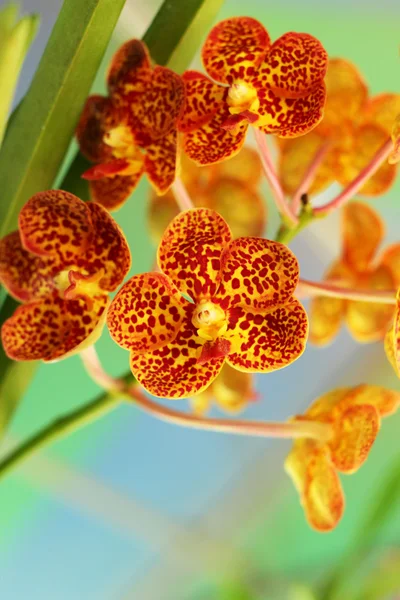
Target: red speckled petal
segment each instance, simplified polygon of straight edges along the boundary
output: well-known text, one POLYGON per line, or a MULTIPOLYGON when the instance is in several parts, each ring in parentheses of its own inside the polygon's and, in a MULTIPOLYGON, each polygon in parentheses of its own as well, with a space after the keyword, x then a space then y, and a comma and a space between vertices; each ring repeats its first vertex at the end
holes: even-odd
POLYGON ((328 56, 320 41, 308 34, 290 32, 281 36, 271 47, 256 76, 257 87, 270 87, 278 94, 290 98, 297 98, 304 95, 323 81, 327 70, 328 62, 328 56))
POLYGON ((148 85, 145 94, 141 96, 140 100, 132 104, 131 108, 137 120, 136 127, 142 132, 147 135, 154 141, 166 135, 172 131, 176 130, 177 120, 180 116, 184 105, 184 84, 182 78, 171 70, 165 67, 157 66, 153 71, 151 80, 148 85))
POLYGON ((228 364, 241 371, 256 372, 270 372, 287 366, 299 358, 304 351, 308 335, 308 322, 305 310, 297 300, 293 300, 289 303, 266 311, 254 313, 243 308, 235 307, 231 311, 228 331, 224 336, 232 342, 232 351, 227 358, 228 364))
POLYGON ((143 354, 131 353, 130 362, 132 372, 139 382, 149 393, 159 397, 177 399, 193 396, 205 390, 219 373, 224 363, 224 358, 216 359, 201 365, 198 361, 204 341, 199 338, 196 331, 191 322, 191 314, 192 310, 190 306, 187 310, 187 315, 175 340, 159 349, 143 354))
POLYGON ((357 405, 370 405, 375 407, 381 417, 384 417, 392 414, 396 412, 400 404, 400 393, 396 391, 373 385, 362 384, 351 389, 347 395, 343 399, 340 404, 339 409, 346 409, 346 407, 357 405))
POLYGON ((41 256, 57 256, 61 262, 69 263, 77 256, 85 252, 90 244, 93 231, 90 212, 86 204, 71 193, 59 190, 51 190, 35 194, 25 205, 19 214, 19 226, 22 244, 29 251, 41 256))
POLYGON ((77 140, 82 154, 89 160, 93 162, 104 162, 112 159, 112 148, 103 141, 104 135, 110 130, 118 125, 120 121, 120 115, 110 99, 102 96, 97 95, 88 97, 81 115, 76 131, 77 140))
POLYGON ((85 275, 93 275, 103 270, 104 274, 98 283, 103 290, 110 291, 115 290, 122 282, 129 271, 131 264, 130 250, 124 235, 121 229, 108 212, 108 211, 98 204, 94 203, 88 203, 87 206, 90 212, 94 231, 93 240, 87 251, 82 255, 77 258, 76 265, 81 273, 84 272, 85 275))
POLYGON ((105 321, 105 313, 108 303, 108 295, 101 295, 94 298, 90 310, 83 299, 68 301, 62 300, 56 292, 40 301, 23 305, 17 308, 12 317, 4 323, 1 332, 2 340, 5 352, 11 359, 21 361, 37 360, 41 359, 47 361, 63 358, 94 343, 100 334, 105 321))
POLYGON ((224 104, 221 109, 215 115, 212 120, 201 127, 184 135, 184 150, 189 157, 199 165, 207 165, 221 162, 230 158, 237 154, 243 146, 248 125, 247 121, 242 122, 233 129, 227 130, 222 127, 223 124, 230 115, 227 105, 224 104))
POLYGON ((44 296, 48 295, 53 288, 53 278, 59 269, 59 265, 56 259, 50 258, 41 258, 33 254, 26 251, 21 244, 19 232, 13 232, 0 240, 0 281, 6 288, 9 293, 17 299, 24 302, 32 301, 44 296))
POLYGON ((176 176, 177 156, 177 132, 175 130, 147 147, 144 167, 150 182, 155 190, 157 194, 165 194, 174 182, 176 176))
POLYGON ((334 436, 328 445, 330 449, 333 463, 338 470, 347 473, 355 472, 362 464, 366 459, 373 443, 375 440, 380 428, 380 417, 376 408, 371 405, 360 405, 350 406, 336 421, 334 429, 334 436))
POLYGON ((226 89, 218 85, 201 73, 196 71, 186 71, 182 77, 185 88, 185 104, 183 113, 178 122, 178 129, 183 132, 188 132, 198 128, 210 121, 219 109, 226 96, 226 89))
POLYGON ((365 203, 353 201, 344 206, 342 213, 343 260, 353 269, 362 272, 367 269, 376 253, 379 246, 385 236, 384 224, 379 214, 365 203))
POLYGON ((142 353, 162 347, 174 340, 182 324, 185 313, 184 308, 187 303, 172 282, 164 274, 155 272, 134 276, 123 286, 113 301, 108 314, 107 324, 112 338, 121 346, 136 353, 142 353))
POLYGON ((212 210, 199 208, 186 211, 180 214, 174 219, 165 232, 158 250, 158 264, 161 270, 172 279, 181 291, 187 294, 193 299, 210 296, 216 292, 220 280, 221 258, 222 251, 232 238, 230 229, 222 217, 212 210))
POLYGON ((326 94, 325 84, 321 83, 310 91, 298 98, 288 98, 279 95, 273 90, 266 88, 262 88, 258 90, 258 94, 260 101, 260 105, 258 110, 259 118, 254 125, 266 133, 275 133, 281 137, 290 138, 306 134, 314 128, 322 120, 326 94))
POLYGON ((90 181, 89 186, 91 198, 94 201, 100 204, 105 208, 110 211, 118 210, 128 200, 132 193, 136 188, 142 176, 144 167, 134 175, 117 175, 113 177, 105 177, 101 179, 90 181))
POLYGON ((136 94, 144 92, 151 77, 152 73, 150 56, 147 48, 145 44, 139 40, 133 39, 123 44, 113 56, 107 75, 107 83, 110 94, 119 96, 123 95, 128 96, 127 101, 136 97, 136 94))
POLYGON ((222 277, 218 295, 224 307, 238 304, 258 309, 265 309, 271 306, 285 303, 292 297, 297 285, 299 277, 299 267, 297 259, 288 247, 280 243, 260 238, 252 238, 248 237, 233 240, 226 249, 222 257, 222 277))
POLYGON ((311 441, 305 440, 297 440, 285 462, 285 469, 293 481, 299 493, 301 502, 305 511, 307 520, 311 526, 318 531, 329 531, 335 528, 342 516, 344 509, 344 496, 339 478, 332 463, 328 449, 324 446, 320 446, 311 441))
POLYGON ((253 76, 257 68, 262 61, 270 45, 270 37, 261 23, 251 17, 233 17, 220 22, 210 32, 202 49, 202 59, 205 70, 215 80, 222 83, 231 83, 236 80, 242 80, 253 76))

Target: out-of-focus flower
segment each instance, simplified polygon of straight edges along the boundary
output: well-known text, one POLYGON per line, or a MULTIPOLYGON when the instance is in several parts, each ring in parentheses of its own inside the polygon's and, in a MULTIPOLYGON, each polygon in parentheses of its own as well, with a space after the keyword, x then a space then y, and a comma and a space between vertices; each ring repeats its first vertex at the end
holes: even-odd
MULTIPOLYGON (((372 159, 375 154, 388 138, 396 115, 400 112, 400 94, 386 93, 371 97, 368 96, 368 88, 363 78, 355 66, 347 60, 336 58, 330 60, 326 76, 327 98, 323 120, 313 131, 302 137, 294 140, 280 140, 280 149, 279 174, 285 193, 292 194, 297 190, 309 165, 319 149, 325 145, 327 149, 326 154, 309 189, 310 194, 320 192, 332 183, 337 182, 346 187, 372 159)), ((386 161, 364 185, 359 193, 368 196, 378 196, 385 192, 393 183, 397 169, 386 161)))
POLYGON ((256 394, 253 389, 253 377, 251 373, 238 371, 237 369, 231 367, 226 363, 219 374, 206 390, 195 396, 190 401, 194 413, 201 416, 207 413, 214 402, 219 408, 225 412, 236 414, 245 409, 248 403, 256 399, 256 394))
MULTIPOLYGON (((385 341, 384 346, 387 357, 397 376, 400 378, 400 288, 397 294, 396 308, 394 313, 393 322, 385 337, 385 341)), ((400 266, 400 251, 398 254, 398 263, 400 266)))
MULTIPOLYGON (((328 270, 324 279, 343 287, 368 290, 386 290, 396 288, 400 283, 400 244, 391 245, 377 258, 378 248, 384 237, 384 225, 378 213, 362 202, 349 202, 342 210, 342 228, 343 244, 341 257, 328 270)), ((393 317, 393 306, 391 305, 324 297, 319 297, 312 300, 310 318, 310 341, 315 344, 322 345, 329 343, 336 335, 344 320, 352 336, 359 342, 372 342, 383 338, 393 317)))
POLYGON ((183 76, 186 92, 186 104, 184 114, 179 123, 180 130, 184 132, 184 150, 197 164, 204 165, 223 161, 237 153, 244 142, 247 129, 250 124, 265 132, 284 137, 295 137, 310 131, 322 118, 326 92, 324 81, 327 65, 327 54, 319 41, 310 35, 290 32, 283 35, 272 44, 265 28, 257 20, 247 17, 234 17, 222 21, 213 28, 207 38, 202 50, 203 65, 210 78, 197 71, 186 71, 183 76))
POLYGON ((400 160, 400 114, 397 116, 393 125, 391 134, 393 143, 393 150, 389 157, 389 163, 394 164, 398 163, 400 160))
POLYGON ((182 212, 172 222, 165 232, 158 250, 158 265, 161 272, 147 273, 135 276, 124 285, 111 304, 107 321, 111 335, 118 344, 130 351, 130 361, 132 372, 145 389, 156 396, 170 398, 191 397, 205 390, 220 372, 225 362, 243 372, 269 372, 286 366, 301 356, 306 343, 308 332, 307 316, 302 306, 293 296, 298 280, 299 272, 297 260, 291 251, 282 244, 255 237, 232 239, 231 231, 222 217, 213 210, 201 208, 182 212))
MULTIPOLYGON (((195 207, 204 207, 212 209, 221 214, 231 228, 234 237, 261 236, 266 226, 266 208, 262 198, 257 189, 261 178, 261 164, 257 152, 248 147, 243 147, 239 154, 226 162, 200 168, 186 156, 182 155, 180 175, 192 200, 195 207)), ((148 216, 150 233, 154 241, 157 245, 170 221, 180 212, 173 194, 170 190, 164 197, 151 193, 148 216)))
POLYGON ((296 440, 292 449, 285 462, 285 469, 292 479, 298 491, 309 524, 318 531, 329 531, 336 527, 343 513, 344 507, 344 497, 337 471, 349 474, 357 471, 366 459, 380 429, 381 418, 394 413, 398 408, 400 401, 400 393, 380 387, 369 385, 360 385, 353 388, 343 388, 334 390, 324 395, 314 402, 304 415, 295 417, 298 420, 311 420, 330 424, 332 431, 330 439, 326 442, 304 439, 296 440))
POLYGON ((177 132, 176 123, 184 104, 184 87, 181 77, 169 69, 161 66, 152 67, 150 56, 144 43, 138 40, 132 40, 125 43, 113 57, 107 76, 109 96, 92 96, 88 98, 77 128, 77 137, 81 152, 96 165, 82 175, 89 180, 92 198, 110 210, 119 208, 132 193, 144 172, 158 194, 163 194, 169 189, 175 178, 177 154, 177 132))
POLYGON ((26 204, 19 215, 19 230, 8 235, 0 241, 0 280, 10 294, 23 303, 2 326, 1 335, 6 354, 13 360, 37 360, 52 361, 80 351, 95 342, 104 327, 109 298, 108 293, 116 289, 122 282, 130 267, 130 251, 121 230, 104 208, 95 203, 86 203, 68 192, 57 190, 36 193, 26 204))

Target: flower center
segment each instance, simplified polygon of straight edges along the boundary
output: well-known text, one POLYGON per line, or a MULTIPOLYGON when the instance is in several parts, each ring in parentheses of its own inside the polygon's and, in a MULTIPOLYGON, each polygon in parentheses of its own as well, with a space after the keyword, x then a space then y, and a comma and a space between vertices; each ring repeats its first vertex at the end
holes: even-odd
POLYGON ((237 114, 247 110, 256 112, 259 106, 259 102, 256 90, 250 85, 244 82, 239 81, 232 84, 229 89, 227 101, 229 108, 231 114, 237 114))
POLYGON ((77 271, 69 269, 61 271, 54 279, 55 285, 61 297, 66 300, 73 300, 79 298, 84 298, 89 308, 92 304, 92 298, 97 295, 107 293, 100 287, 99 283, 104 275, 104 269, 100 269, 95 275, 87 276, 82 274, 77 271))
POLYGON ((125 125, 119 125, 104 134, 103 139, 104 143, 112 148, 114 157, 117 158, 136 159, 138 153, 138 149, 131 128, 125 125))
POLYGON ((221 307, 208 300, 203 300, 195 307, 192 318, 192 324, 197 328, 198 336, 208 341, 213 341, 226 332, 228 324, 227 318, 225 313, 221 308, 221 307))

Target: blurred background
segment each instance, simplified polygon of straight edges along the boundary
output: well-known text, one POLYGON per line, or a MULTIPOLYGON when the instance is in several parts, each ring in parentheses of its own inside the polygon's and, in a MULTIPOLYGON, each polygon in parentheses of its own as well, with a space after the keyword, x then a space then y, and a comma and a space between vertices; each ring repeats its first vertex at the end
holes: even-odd
MULTIPOLYGON (((307 525, 295 491, 282 466, 291 443, 190 431, 158 421, 125 404, 108 416, 32 457, 0 484, 0 598, 6 600, 264 600, 313 600, 310 586, 322 584, 345 563, 388 476, 400 483, 400 414, 386 421, 366 465, 350 478, 342 477, 348 506, 338 529, 329 534, 314 533, 307 525)), ((287 0, 280 2, 226 0, 218 18, 245 14, 261 20, 274 40, 286 31, 306 31, 320 39, 331 56, 344 56, 357 64, 369 83, 372 92, 399 91, 399 35, 400 3, 396 0, 338 0, 329 3, 318 0, 287 0)), ((246 409, 245 418, 280 420, 303 410, 316 397, 330 388, 364 382, 400 388, 385 357, 382 343, 358 347, 343 328, 333 345, 322 350, 309 346, 303 356, 287 369, 255 378, 260 400, 246 409)), ((8 445, 25 438, 55 418, 92 398, 100 391, 85 373, 77 357, 56 364, 41 366, 14 418, 9 433, 8 445)), ((348 577, 348 599, 396 598, 396 594, 372 595, 372 590, 400 571, 400 493, 394 502, 390 517, 381 524, 362 566, 348 577)), ((333 215, 303 232, 291 246, 300 260, 302 277, 318 280, 339 249, 339 215, 333 215)), ((150 269, 156 252, 147 231, 148 185, 144 182, 115 217, 126 233, 133 255, 132 274, 150 269)), ((160 4, 160 0, 128 0, 94 88, 98 92, 104 92, 104 71, 113 50, 128 38, 142 36, 160 4)), ((23 70, 17 100, 24 94, 35 70, 61 5, 61 0, 21 0, 22 10, 41 14, 41 26, 23 70)), ((387 243, 400 240, 400 180, 386 196, 370 201, 387 221, 387 243)), ((106 368, 117 376, 128 369, 128 354, 111 342, 106 330, 97 346, 106 368)), ((277 224, 275 209, 270 205, 267 234, 274 236, 277 224)), ((186 400, 173 406, 189 410, 186 400)), ((267 188, 263 188, 264 201, 270 204, 267 188)))

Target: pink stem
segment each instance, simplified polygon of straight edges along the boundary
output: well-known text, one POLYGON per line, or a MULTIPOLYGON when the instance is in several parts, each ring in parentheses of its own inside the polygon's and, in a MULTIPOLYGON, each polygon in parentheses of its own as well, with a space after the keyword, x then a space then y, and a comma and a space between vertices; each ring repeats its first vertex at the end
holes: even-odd
POLYGON ((180 211, 184 211, 189 210, 194 208, 194 205, 189 195, 185 186, 180 178, 176 178, 175 182, 172 185, 172 191, 180 211))
POLYGON ((315 178, 317 172, 327 153, 329 149, 329 143, 325 143, 318 149, 313 158, 306 171, 302 180, 294 194, 292 204, 291 206, 294 213, 298 214, 300 207, 301 202, 301 198, 303 194, 308 192, 309 188, 313 182, 315 178))
POLYGON ((263 422, 239 420, 217 419, 210 419, 181 412, 161 405, 147 398, 143 391, 138 383, 128 386, 121 380, 109 376, 104 370, 97 355, 95 348, 92 346, 79 354, 89 375, 100 385, 112 393, 122 392, 127 395, 145 412, 168 423, 201 430, 252 436, 274 438, 309 438, 324 441, 328 440, 332 435, 331 427, 327 424, 304 420, 284 422, 263 422))
POLYGON ((324 206, 314 208, 313 213, 316 215, 326 215, 342 206, 346 201, 353 197, 379 168, 388 157, 393 149, 393 144, 391 139, 389 138, 376 153, 370 162, 348 186, 335 198, 324 206))
POLYGON ((298 223, 298 219, 286 200, 283 190, 278 178, 270 153, 266 139, 265 134, 256 128, 254 128, 254 134, 258 147, 264 173, 268 181, 277 207, 280 214, 286 217, 292 226, 296 226, 298 223))
POLYGON ((329 283, 317 283, 301 279, 296 290, 296 295, 300 292, 301 297, 312 297, 321 296, 349 300, 396 305, 396 290, 376 290, 372 291, 347 288, 340 287, 329 283))

